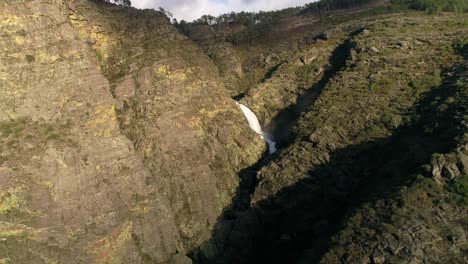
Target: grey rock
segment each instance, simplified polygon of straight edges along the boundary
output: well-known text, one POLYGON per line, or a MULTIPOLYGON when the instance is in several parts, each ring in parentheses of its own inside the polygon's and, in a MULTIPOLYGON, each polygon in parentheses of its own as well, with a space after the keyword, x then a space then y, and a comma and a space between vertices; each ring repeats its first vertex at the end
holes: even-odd
POLYGON ((192 260, 186 256, 180 253, 178 253, 171 258, 170 263, 171 264, 192 264, 192 260))
POLYGON ((300 60, 302 63, 302 64, 306 65, 310 64, 315 60, 317 59, 317 56, 311 55, 303 55, 305 56, 301 56, 300 60))
POLYGON ((443 166, 441 173, 442 176, 452 180, 453 179, 456 177, 458 177, 460 174, 460 172, 456 164, 445 164, 447 165, 443 166))
POLYGON ((379 53, 380 52, 376 47, 372 46, 371 48, 370 46, 370 51, 371 51, 375 53, 379 53))
POLYGON ((406 41, 398 41, 398 44, 401 49, 409 49, 410 47, 409 43, 406 41))

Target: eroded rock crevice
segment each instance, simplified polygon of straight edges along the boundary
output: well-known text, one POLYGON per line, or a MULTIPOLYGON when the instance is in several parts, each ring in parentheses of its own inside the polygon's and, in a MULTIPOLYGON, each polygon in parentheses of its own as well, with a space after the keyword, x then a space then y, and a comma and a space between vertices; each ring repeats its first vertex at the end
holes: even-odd
MULTIPOLYGON (((248 232, 244 225, 257 224, 248 222, 258 213, 256 207, 252 208, 252 197, 259 182, 257 174, 262 168, 273 165, 280 154, 266 155, 254 165, 244 169, 239 173, 240 183, 235 197, 234 197, 230 206, 224 209, 224 213, 218 220, 218 224, 215 228, 211 240, 205 243, 202 247, 195 250, 190 254, 195 263, 216 263, 219 261, 229 263, 237 261, 244 263, 254 263, 262 253, 256 252, 257 248, 253 245, 257 243, 257 238, 251 237, 246 239, 250 241, 245 245, 241 251, 236 257, 231 255, 233 248, 240 249, 236 246, 247 241, 241 240, 237 241, 232 235, 233 233, 244 232, 248 232)), ((281 143, 280 148, 284 148, 296 139, 290 133, 300 117, 319 97, 321 92, 326 86, 345 66, 350 57, 352 47, 351 40, 346 40, 345 42, 337 46, 330 56, 328 69, 325 72, 320 80, 296 99, 296 104, 290 106, 280 112, 270 123, 268 127, 268 133, 275 136, 272 140, 280 140, 281 143)), ((280 63, 277 68, 285 63, 280 63)))

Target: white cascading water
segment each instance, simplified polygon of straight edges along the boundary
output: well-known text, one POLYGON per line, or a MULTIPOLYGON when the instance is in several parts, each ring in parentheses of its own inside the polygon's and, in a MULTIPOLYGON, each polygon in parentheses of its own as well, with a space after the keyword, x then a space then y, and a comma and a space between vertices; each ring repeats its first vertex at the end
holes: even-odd
POLYGON ((256 132, 268 145, 269 149, 269 153, 272 154, 276 152, 277 151, 276 146, 276 142, 272 141, 268 136, 268 135, 263 132, 260 124, 257 117, 254 112, 244 105, 237 102, 235 103, 239 106, 248 122, 250 128, 256 132))

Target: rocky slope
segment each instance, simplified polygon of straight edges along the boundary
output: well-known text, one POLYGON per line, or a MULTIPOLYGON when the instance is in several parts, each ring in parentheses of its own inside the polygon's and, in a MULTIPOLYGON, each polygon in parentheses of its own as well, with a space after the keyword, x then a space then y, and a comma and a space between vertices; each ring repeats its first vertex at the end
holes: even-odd
POLYGON ((466 167, 467 156, 466 147, 466 51, 458 49, 467 33, 464 24, 467 15, 447 14, 432 15, 410 12, 379 15, 380 9, 333 17, 329 16, 309 18, 310 30, 299 25, 287 37, 278 33, 278 41, 251 47, 237 46, 239 54, 262 48, 265 53, 262 58, 280 57, 280 67, 260 65, 259 70, 268 74, 242 98, 243 103, 254 109, 284 149, 255 168, 249 175, 256 175, 257 185, 250 188, 251 206, 221 220, 210 241, 193 254, 199 263, 463 263, 467 250, 466 237, 466 203, 453 203, 450 185, 456 184, 462 197, 466 196, 466 167), (285 43, 297 48, 286 51, 285 43), (322 35, 313 25, 326 32, 322 35))
POLYGON ((0 157, 0 263, 405 263, 465 263, 468 250, 466 236, 468 152, 467 145, 467 15, 451 13, 430 14, 383 8, 294 16, 284 19, 269 32, 245 43, 231 41, 232 37, 247 29, 235 24, 199 25, 180 33, 161 12, 123 7, 86 0, 7 0, 0 3, 0 157), (232 96, 255 111, 268 132, 279 142, 280 151, 265 158, 266 145, 248 126, 232 96))
POLYGON ((86 1, 57 1, 4 1, 0 4, 1 48, 2 52, 0 84, 1 155, 0 171, 1 189, 0 260, 11 263, 165 263, 171 260, 189 262, 184 253, 206 240, 223 208, 229 205, 238 185, 237 171, 256 162, 265 150, 265 145, 248 127, 233 100, 226 93, 214 67, 206 55, 186 38, 175 30, 161 13, 150 11, 142 11, 86 1))

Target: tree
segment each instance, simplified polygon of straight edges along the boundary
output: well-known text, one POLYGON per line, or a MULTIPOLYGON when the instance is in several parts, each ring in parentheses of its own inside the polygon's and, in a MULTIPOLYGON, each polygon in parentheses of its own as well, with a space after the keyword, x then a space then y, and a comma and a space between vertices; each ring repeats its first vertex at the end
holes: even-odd
POLYGON ((301 13, 303 14, 308 13, 315 13, 324 12, 342 9, 346 9, 358 7, 367 6, 375 4, 380 4, 386 2, 383 0, 321 0, 313 3, 306 4, 301 13))
POLYGON ((99 1, 104 2, 108 2, 115 3, 116 4, 130 7, 131 5, 131 0, 96 0, 99 1))
POLYGON ((468 0, 392 0, 391 2, 394 4, 399 5, 413 9, 426 11, 431 13, 435 13, 443 11, 462 12, 468 12, 468 0))
POLYGON ((131 6, 131 0, 115 0, 116 2, 116 3, 126 6, 131 6))
POLYGON ((173 18, 173 14, 170 12, 166 10, 162 7, 159 7, 159 11, 163 13, 165 15, 170 19, 173 18))

